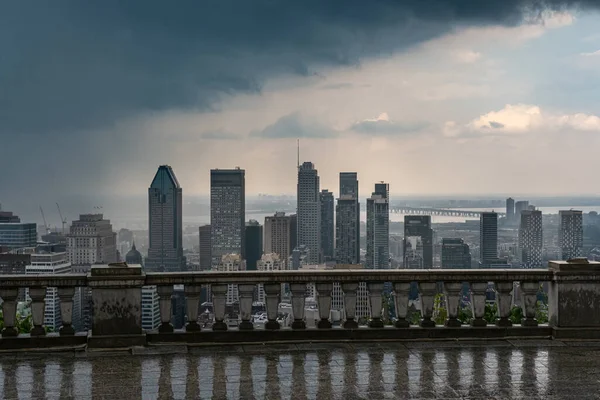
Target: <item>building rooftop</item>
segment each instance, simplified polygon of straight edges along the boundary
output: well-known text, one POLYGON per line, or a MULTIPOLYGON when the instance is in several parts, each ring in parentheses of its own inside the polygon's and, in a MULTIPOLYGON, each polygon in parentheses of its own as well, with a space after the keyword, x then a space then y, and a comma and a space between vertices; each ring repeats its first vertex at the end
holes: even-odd
POLYGON ((377 399, 392 398, 431 399, 437 398, 506 399, 594 398, 600 391, 600 342, 590 343, 533 340, 534 341, 509 341, 419 342, 397 343, 265 345, 210 347, 163 346, 135 349, 129 354, 94 352, 0 354, 0 397, 8 399, 25 398, 257 398, 377 399))

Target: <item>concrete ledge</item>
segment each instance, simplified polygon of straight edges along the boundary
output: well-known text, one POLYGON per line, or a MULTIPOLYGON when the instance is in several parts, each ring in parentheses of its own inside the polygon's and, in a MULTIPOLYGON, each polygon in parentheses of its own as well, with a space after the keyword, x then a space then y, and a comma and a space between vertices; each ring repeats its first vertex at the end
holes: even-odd
POLYGON ((91 335, 87 338, 88 348, 128 348, 136 346, 145 346, 147 343, 146 338, 146 334, 141 334, 139 335, 118 335, 96 336, 91 335))
POLYGON ((87 342, 87 333, 70 336, 61 336, 56 333, 51 333, 44 336, 31 336, 28 334, 22 334, 17 337, 4 337, 0 338, 0 350, 36 349, 42 349, 46 350, 50 348, 60 348, 63 350, 85 346, 87 342))
POLYGON ((285 342, 294 343, 318 341, 323 342, 353 341, 404 340, 459 339, 479 339, 483 340, 505 338, 552 338, 552 328, 547 326, 529 327, 514 326, 505 328, 493 326, 485 327, 470 327, 450 328, 439 326, 435 328, 412 327, 405 329, 399 329, 394 327, 374 328, 362 328, 351 330, 336 328, 324 330, 316 329, 294 330, 288 328, 274 331, 259 330, 249 331, 241 331, 232 329, 227 332, 206 330, 199 332, 148 333, 146 337, 149 344, 166 343, 254 343, 285 342))
POLYGON ((558 339, 571 339, 600 340, 600 328, 568 328, 552 327, 552 334, 553 338, 558 339))

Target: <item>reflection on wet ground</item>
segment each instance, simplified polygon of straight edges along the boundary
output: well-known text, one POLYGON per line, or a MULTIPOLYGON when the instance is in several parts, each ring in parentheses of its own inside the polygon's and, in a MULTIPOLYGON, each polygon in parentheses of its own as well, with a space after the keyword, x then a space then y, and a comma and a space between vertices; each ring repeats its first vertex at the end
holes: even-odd
MULTIPOLYGON (((186 354, 154 354, 158 349, 144 349, 141 355, 110 355, 22 354, 0 355, 0 399, 57 399, 68 398, 95 399, 216 398, 281 399, 368 399, 391 398, 423 399, 436 398, 526 399, 571 398, 575 399, 600 398, 600 343, 566 343, 554 341, 533 341, 515 342, 500 341, 496 342, 428 342, 360 344, 324 344, 206 347, 189 348, 186 354)), ((160 348, 160 352, 168 352, 171 348, 160 348)))

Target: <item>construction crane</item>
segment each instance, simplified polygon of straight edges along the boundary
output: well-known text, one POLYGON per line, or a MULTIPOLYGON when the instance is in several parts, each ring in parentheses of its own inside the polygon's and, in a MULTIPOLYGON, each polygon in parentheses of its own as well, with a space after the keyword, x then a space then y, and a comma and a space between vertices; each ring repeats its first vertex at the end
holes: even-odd
POLYGON ((65 232, 65 226, 67 222, 66 218, 63 218, 63 216, 60 207, 58 203, 56 203, 59 214, 61 220, 62 226, 62 233, 64 236, 65 232))
POLYGON ((47 224, 43 210, 41 206, 40 205, 40 210, 43 220, 45 229, 47 234, 49 234, 51 232, 47 224))

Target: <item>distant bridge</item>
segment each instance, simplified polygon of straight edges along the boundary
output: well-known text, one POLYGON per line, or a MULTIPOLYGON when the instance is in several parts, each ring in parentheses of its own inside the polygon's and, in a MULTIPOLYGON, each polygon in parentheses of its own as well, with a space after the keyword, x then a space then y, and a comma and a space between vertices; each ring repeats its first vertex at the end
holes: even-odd
MULTIPOLYGON (((466 217, 475 218, 480 218, 482 211, 476 211, 459 209, 429 208, 414 207, 400 206, 393 206, 389 208, 391 212, 402 214, 413 215, 421 215, 444 216, 466 217)), ((497 212, 498 216, 502 217, 506 216, 506 212, 497 212)))

